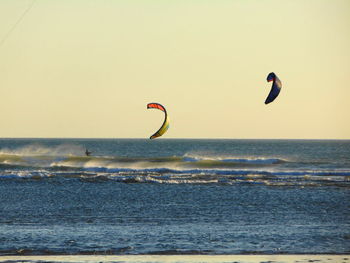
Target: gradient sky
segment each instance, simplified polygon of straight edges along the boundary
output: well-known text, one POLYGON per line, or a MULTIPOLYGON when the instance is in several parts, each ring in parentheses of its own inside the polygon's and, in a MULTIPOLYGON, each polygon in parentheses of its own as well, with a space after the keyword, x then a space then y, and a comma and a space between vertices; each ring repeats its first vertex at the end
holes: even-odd
POLYGON ((166 106, 171 121, 170 128, 163 138, 255 138, 350 139, 350 0, 275 0, 176 0, 172 1, 150 0, 36 0, 35 4, 8 36, 9 32, 33 0, 0 0, 0 41, 6 38, 0 46, 0 93, 2 99, 0 105, 0 137, 40 137, 147 138, 158 129, 163 120, 163 112, 145 109, 148 102, 158 102, 166 106), (266 77, 272 70, 282 79, 283 87, 279 97, 269 105, 263 104, 272 84, 266 82, 266 77))

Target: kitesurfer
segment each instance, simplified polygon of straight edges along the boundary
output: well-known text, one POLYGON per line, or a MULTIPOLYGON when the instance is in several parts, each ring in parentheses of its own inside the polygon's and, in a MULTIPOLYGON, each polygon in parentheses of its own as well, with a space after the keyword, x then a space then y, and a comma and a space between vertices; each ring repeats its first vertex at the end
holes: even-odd
POLYGON ((86 156, 90 156, 92 152, 88 151, 88 150, 87 148, 85 152, 86 156))

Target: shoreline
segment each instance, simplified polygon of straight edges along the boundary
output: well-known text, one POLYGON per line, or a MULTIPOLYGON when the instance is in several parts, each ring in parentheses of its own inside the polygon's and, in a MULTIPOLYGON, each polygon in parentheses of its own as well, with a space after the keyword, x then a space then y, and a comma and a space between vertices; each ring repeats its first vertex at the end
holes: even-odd
POLYGON ((350 263, 350 254, 284 254, 262 255, 246 255, 235 254, 231 255, 40 255, 18 256, 0 256, 0 262, 77 262, 155 262, 225 262, 254 263, 267 262, 292 263, 315 262, 319 263, 323 262, 332 263, 350 263))

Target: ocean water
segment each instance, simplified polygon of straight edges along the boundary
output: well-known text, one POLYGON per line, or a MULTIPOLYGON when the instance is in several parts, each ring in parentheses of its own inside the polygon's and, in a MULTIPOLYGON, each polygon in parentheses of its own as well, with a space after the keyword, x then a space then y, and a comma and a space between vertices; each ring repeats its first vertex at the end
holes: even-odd
POLYGON ((138 139, 0 139, 0 255, 95 254, 137 255, 142 254, 242 254, 259 253, 263 254, 328 253, 342 254, 350 252, 350 141, 284 140, 192 140, 160 139, 156 140, 138 139), (92 152, 92 156, 85 156, 85 148, 92 152))

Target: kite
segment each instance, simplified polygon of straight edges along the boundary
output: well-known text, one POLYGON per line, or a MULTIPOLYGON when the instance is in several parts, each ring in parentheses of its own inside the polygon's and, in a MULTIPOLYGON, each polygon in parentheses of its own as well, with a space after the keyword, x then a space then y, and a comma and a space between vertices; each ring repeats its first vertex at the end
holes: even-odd
POLYGON ((150 138, 150 139, 154 139, 161 136, 168 130, 169 126, 169 121, 166 109, 165 108, 165 107, 158 103, 151 103, 147 104, 147 109, 158 109, 164 112, 165 113, 165 117, 164 121, 162 125, 157 132, 153 134, 150 138))
POLYGON ((268 82, 273 81, 271 89, 269 94, 265 101, 265 104, 268 104, 274 101, 279 94, 282 87, 282 83, 279 78, 275 75, 276 74, 272 72, 267 76, 267 80, 268 82))

